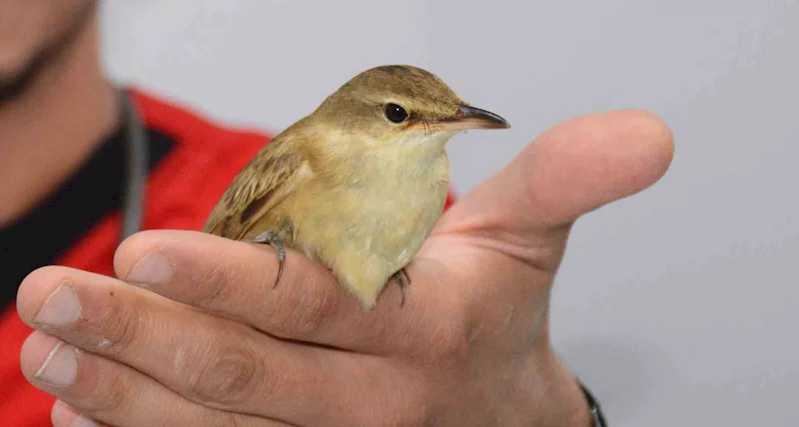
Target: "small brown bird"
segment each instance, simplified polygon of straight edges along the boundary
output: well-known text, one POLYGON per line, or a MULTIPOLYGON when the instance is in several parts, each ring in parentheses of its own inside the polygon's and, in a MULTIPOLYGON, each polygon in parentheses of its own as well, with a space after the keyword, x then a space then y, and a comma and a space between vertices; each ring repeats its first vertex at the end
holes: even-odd
POLYGON ((212 212, 204 228, 204 232, 228 238, 273 245, 280 263, 275 286, 282 275, 286 247, 298 250, 331 269, 340 283, 356 297, 365 309, 371 309, 384 286, 393 279, 400 285, 404 304, 405 286, 411 282, 404 269, 420 248, 442 213, 449 187, 450 173, 445 146, 452 136, 467 129, 509 128, 509 124, 496 114, 471 106, 460 98, 438 77, 425 70, 410 66, 393 65, 372 68, 357 75, 331 95, 311 114, 291 126, 266 145, 236 177, 212 212))

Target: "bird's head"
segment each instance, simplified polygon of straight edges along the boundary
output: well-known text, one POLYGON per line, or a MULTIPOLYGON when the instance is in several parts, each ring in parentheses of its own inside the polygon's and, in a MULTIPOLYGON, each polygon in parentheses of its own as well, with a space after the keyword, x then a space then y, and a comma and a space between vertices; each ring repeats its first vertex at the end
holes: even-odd
POLYGON ((316 124, 324 128, 324 132, 340 134, 343 140, 351 144, 358 140, 371 145, 386 146, 401 144, 427 144, 437 141, 442 145, 457 132, 469 129, 498 129, 511 127, 502 117, 488 111, 471 106, 457 95, 440 79, 432 73, 416 67, 404 65, 389 65, 372 68, 357 75, 328 97, 311 116, 316 124))

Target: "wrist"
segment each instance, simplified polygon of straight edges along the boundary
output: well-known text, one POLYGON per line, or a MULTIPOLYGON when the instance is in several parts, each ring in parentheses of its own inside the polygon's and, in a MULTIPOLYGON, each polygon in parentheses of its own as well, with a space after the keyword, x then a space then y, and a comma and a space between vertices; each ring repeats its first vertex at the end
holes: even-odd
POLYGON ((607 423, 605 419, 603 411, 601 409, 598 401, 590 390, 580 380, 580 386, 583 393, 589 406, 590 413, 591 415, 592 427, 607 427, 607 423))
POLYGON ((591 412, 591 405, 581 384, 572 372, 552 353, 548 352, 546 356, 536 362, 537 370, 540 374, 532 395, 534 400, 532 404, 538 414, 533 417, 536 426, 557 427, 594 427, 594 419, 591 412))

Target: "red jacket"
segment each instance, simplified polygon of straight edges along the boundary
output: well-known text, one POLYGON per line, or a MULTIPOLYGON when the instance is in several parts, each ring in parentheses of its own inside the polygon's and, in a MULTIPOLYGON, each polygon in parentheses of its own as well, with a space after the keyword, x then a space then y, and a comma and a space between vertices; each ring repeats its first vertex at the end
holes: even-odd
MULTIPOLYGON (((148 175, 143 229, 171 229, 200 230, 212 209, 234 177, 270 138, 266 135, 255 132, 226 128, 202 118, 190 111, 157 99, 138 90, 132 90, 133 96, 146 128, 159 131, 172 139, 174 147, 148 175)), ((20 321, 13 303, 0 314, 0 426, 50 426, 50 410, 55 399, 30 385, 24 378, 20 370, 19 352, 22 344, 32 330, 20 321)), ((55 264, 113 276, 113 255, 118 243, 121 216, 118 211, 113 211, 94 224, 55 264)), ((453 201, 448 198, 447 207, 453 201)))

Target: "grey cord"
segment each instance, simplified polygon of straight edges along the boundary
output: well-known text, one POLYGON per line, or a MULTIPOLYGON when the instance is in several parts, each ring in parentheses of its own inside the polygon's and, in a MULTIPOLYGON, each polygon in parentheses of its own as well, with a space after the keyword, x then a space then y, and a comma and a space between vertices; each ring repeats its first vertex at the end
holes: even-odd
POLYGON ((128 93, 124 90, 120 90, 119 94, 121 98, 123 112, 126 129, 126 180, 125 195, 122 208, 122 214, 121 241, 140 230, 142 226, 142 220, 144 208, 144 195, 147 173, 147 147, 145 131, 135 107, 128 93))

